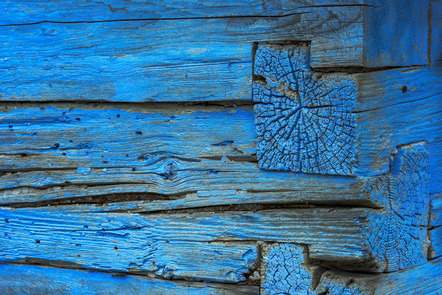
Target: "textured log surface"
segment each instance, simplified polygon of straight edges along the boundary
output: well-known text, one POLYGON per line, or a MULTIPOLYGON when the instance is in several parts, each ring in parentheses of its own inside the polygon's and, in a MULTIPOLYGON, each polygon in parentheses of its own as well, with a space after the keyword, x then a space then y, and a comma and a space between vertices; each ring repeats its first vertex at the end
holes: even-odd
POLYGON ((442 241, 440 214, 442 140, 440 74, 440 0, 381 1, 373 0, 217 1, 68 0, 64 1, 9 0, 0 2, 0 253, 0 293, 11 294, 249 294, 438 294, 440 288, 442 241))
MULTIPOLYGON (((428 221, 428 155, 421 144, 399 149, 392 159, 390 174, 365 181, 362 185, 360 194, 379 209, 302 206, 299 201, 292 210, 284 209, 284 202, 274 210, 263 207, 237 207, 235 211, 227 211, 233 207, 221 207, 214 212, 164 213, 160 212, 140 215, 82 213, 88 211, 97 212, 89 207, 72 208, 58 207, 44 207, 32 209, 10 209, 1 211, 6 235, 0 237, 0 244, 4 250, 2 256, 5 261, 14 261, 28 257, 47 260, 54 260, 61 255, 70 261, 87 267, 112 268, 127 270, 131 265, 163 275, 164 269, 150 262, 164 256, 169 257, 170 246, 167 242, 176 242, 173 248, 182 247, 177 257, 184 255, 195 246, 187 241, 204 242, 201 247, 214 247, 206 242, 237 240, 256 240, 292 242, 309 245, 310 257, 328 264, 338 261, 341 268, 374 271, 393 271, 425 263, 428 245, 426 241, 428 221), (110 251, 110 256, 104 256, 97 260, 93 251, 85 258, 76 258, 80 250, 89 251, 97 248, 110 251), (118 252, 113 251, 114 247, 129 251, 123 256, 128 260, 120 260, 121 265, 112 262, 118 252), (88 234, 83 242, 74 242, 72 235, 77 226, 80 233, 84 231, 88 234), (111 240, 100 238, 102 231, 121 231, 116 236, 110 235, 111 240), (90 230, 89 224, 109 224, 110 228, 101 227, 90 230), (138 240, 146 236, 151 238, 147 245, 138 240), (166 247, 165 249, 150 248, 157 243, 166 247), (36 246, 35 240, 27 240, 30 234, 40 241, 36 246), (115 246, 117 236, 124 246, 115 246), (57 232, 54 227, 54 223, 61 226, 57 232), (50 237, 44 234, 51 228, 50 237), (256 212, 247 212, 251 209, 260 210, 256 212), (68 256, 67 248, 72 252, 68 256), (139 256, 138 252, 147 253, 139 256), (41 250, 48 246, 47 251, 41 250), (153 258, 149 256, 152 251, 153 258)), ((219 260, 205 275, 212 280, 244 280, 242 273, 251 267, 257 256, 248 255, 245 261, 235 257, 223 258, 227 263, 241 261, 237 271, 228 270, 224 277, 217 276, 217 267, 226 268, 219 260)), ((168 276, 200 278, 197 267, 204 258, 200 260, 195 259, 184 263, 186 270, 174 272, 173 266, 168 276)), ((134 209, 126 204, 122 207, 116 204, 109 208, 105 207, 98 211, 117 211, 134 209)), ((236 254, 250 253, 251 248, 243 248, 236 254)), ((150 210, 155 211, 155 203, 150 210)), ((179 209, 169 205, 169 209, 179 209)), ((144 211, 136 207, 134 211, 144 211)))
POLYGON ((28 0, 14 0, 0 3, 0 32, 2 55, 0 66, 0 100, 7 101, 117 101, 121 102, 250 100, 250 75, 252 67, 252 42, 291 40, 312 41, 312 64, 316 67, 363 66, 376 67, 389 66, 422 65, 427 63, 428 34, 416 34, 428 29, 428 0, 395 2, 351 0, 321 1, 304 0, 296 1, 266 1, 262 2, 209 0, 199 3, 188 1, 175 2, 110 0, 102 1, 48 1, 43 4, 28 0), (410 38, 420 46, 411 46, 410 38))
MULTIPOLYGON (((178 105, 154 106, 119 106, 119 110, 109 108, 116 106, 61 105, 57 107, 32 105, 7 105, 2 108, 0 134, 3 143, 0 147, 1 203, 12 203, 35 202, 54 199, 71 199, 71 203, 77 198, 117 195, 128 200, 141 200, 152 201, 150 212, 162 202, 165 209, 246 203, 293 202, 297 203, 330 201, 354 203, 358 201, 367 206, 367 197, 360 194, 360 180, 344 177, 330 178, 319 176, 267 171, 258 169, 256 162, 254 113, 250 106, 238 108, 185 106, 178 105), (124 196, 123 193, 139 194, 139 196, 124 196)), ((114 197, 110 201, 119 199, 114 197)))
POLYGON ((144 294, 161 295, 165 294, 180 295, 246 295, 259 294, 259 290, 257 286, 200 283, 196 282, 173 281, 169 281, 151 278, 144 276, 128 276, 119 274, 115 275, 104 273, 92 272, 80 270, 61 269, 41 266, 19 265, 0 265, 0 279, 3 294, 48 294, 52 295, 67 294, 98 294, 102 295, 109 294, 133 294, 140 295, 144 294))

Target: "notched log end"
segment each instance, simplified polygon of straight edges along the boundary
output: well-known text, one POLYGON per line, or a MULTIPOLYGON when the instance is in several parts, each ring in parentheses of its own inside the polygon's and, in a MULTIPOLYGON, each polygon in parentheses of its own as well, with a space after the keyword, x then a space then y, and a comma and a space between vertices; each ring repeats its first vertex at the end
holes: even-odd
POLYGON ((391 169, 389 173, 368 181, 366 191, 370 193, 373 201, 384 208, 383 212, 373 212, 368 216, 369 220, 366 231, 368 245, 374 257, 378 264, 379 270, 387 272, 403 269, 422 264, 426 262, 428 249, 427 230, 429 215, 429 156, 422 143, 417 145, 400 147, 392 154, 391 169))
POLYGON ((263 260, 262 275, 263 279, 261 285, 262 294, 270 295, 275 294, 316 294, 315 289, 319 282, 324 269, 322 267, 318 267, 311 265, 308 253, 308 248, 306 245, 286 244, 275 243, 263 245, 263 260))
POLYGON ((350 76, 346 74, 321 74, 311 71, 309 64, 310 55, 309 47, 305 44, 295 46, 259 45, 256 50, 254 68, 253 99, 255 103, 255 115, 257 138, 257 155, 260 168, 272 170, 339 175, 353 175, 356 164, 356 123, 353 111, 356 98, 356 81, 350 76))

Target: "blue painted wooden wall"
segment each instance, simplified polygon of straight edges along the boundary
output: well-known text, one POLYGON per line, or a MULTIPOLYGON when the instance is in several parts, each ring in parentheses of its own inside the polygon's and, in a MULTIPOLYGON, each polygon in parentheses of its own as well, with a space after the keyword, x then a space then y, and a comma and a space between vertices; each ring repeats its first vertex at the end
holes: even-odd
POLYGON ((10 0, 0 3, 0 294, 431 294, 442 294, 442 236, 441 201, 442 93, 441 0, 380 1, 374 0, 217 1, 65 0, 10 0))

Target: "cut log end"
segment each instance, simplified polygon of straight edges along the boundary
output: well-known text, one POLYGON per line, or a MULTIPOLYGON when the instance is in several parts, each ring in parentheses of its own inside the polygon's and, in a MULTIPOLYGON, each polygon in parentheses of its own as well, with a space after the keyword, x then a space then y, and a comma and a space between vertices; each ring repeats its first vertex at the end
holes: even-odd
POLYGON ((352 113, 356 99, 356 81, 348 75, 342 74, 328 74, 322 75, 311 71, 309 67, 309 47, 303 45, 290 47, 284 46, 260 45, 257 49, 254 67, 255 80, 253 84, 253 98, 256 103, 255 108, 257 139, 257 153, 259 164, 262 169, 311 173, 346 175, 352 175, 356 164, 355 156, 356 126, 355 115, 352 113))
POLYGON ((373 212, 369 215, 367 229, 367 242, 370 249, 376 259, 380 269, 387 272, 394 271, 426 263, 428 249, 427 232, 429 208, 429 157, 422 144, 409 148, 398 148, 397 153, 392 156, 391 171, 387 175, 373 179, 368 183, 367 190, 371 195, 373 200, 383 207, 385 212, 381 213, 373 212))
POLYGON ((263 275, 264 279, 261 284, 261 294, 269 295, 284 294, 316 294, 314 290, 314 276, 316 267, 312 266, 309 262, 307 246, 302 246, 294 244, 282 244, 276 243, 265 245, 263 251, 263 260, 264 264, 263 271, 263 275))

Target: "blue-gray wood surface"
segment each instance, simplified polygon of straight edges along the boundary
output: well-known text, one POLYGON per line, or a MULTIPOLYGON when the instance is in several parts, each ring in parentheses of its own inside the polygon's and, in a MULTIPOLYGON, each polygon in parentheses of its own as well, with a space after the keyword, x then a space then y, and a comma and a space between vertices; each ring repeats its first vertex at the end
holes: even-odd
POLYGON ((441 77, 442 70, 441 21, 441 0, 380 1, 376 0, 217 1, 65 0, 9 0, 0 2, 0 294, 433 294, 441 294, 442 227, 441 213, 442 172, 441 77))

